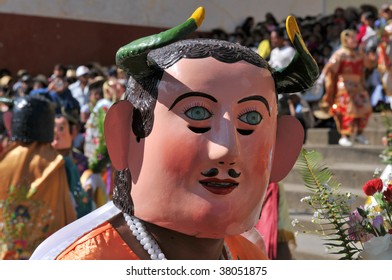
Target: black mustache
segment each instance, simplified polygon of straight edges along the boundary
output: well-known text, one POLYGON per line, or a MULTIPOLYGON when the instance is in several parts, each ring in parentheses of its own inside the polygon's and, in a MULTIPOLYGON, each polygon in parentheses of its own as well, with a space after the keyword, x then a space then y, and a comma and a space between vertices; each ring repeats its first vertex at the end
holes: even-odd
POLYGON ((233 169, 229 169, 228 173, 230 177, 234 178, 238 178, 241 174, 241 172, 238 172, 238 173, 233 169))
MULTIPOLYGON (((206 177, 213 177, 218 175, 219 174, 219 170, 216 168, 212 168, 208 170, 200 173, 206 177)), ((230 177, 234 178, 238 178, 241 174, 241 172, 238 172, 238 173, 233 169, 229 169, 228 173, 230 177)))
POLYGON ((200 173, 202 174, 202 175, 206 177, 213 177, 218 175, 219 173, 218 169, 216 168, 212 168, 206 171, 200 173))

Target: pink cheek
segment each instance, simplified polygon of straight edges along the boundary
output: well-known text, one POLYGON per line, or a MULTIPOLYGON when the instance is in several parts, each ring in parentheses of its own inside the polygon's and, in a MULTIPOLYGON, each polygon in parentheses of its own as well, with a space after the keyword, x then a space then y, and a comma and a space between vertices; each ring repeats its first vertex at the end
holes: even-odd
POLYGON ((164 151, 162 154, 162 159, 164 159, 164 164, 172 173, 183 174, 194 169, 196 164, 200 159, 200 150, 197 143, 184 138, 184 141, 179 142, 174 140, 173 143, 166 143, 164 151))
POLYGON ((270 161, 272 149, 272 145, 273 137, 266 137, 264 136, 257 140, 251 144, 244 145, 246 148, 245 152, 248 164, 249 165, 253 164, 252 166, 253 170, 258 171, 262 170, 262 173, 270 169, 270 161), (255 147, 255 142, 257 144, 255 147))

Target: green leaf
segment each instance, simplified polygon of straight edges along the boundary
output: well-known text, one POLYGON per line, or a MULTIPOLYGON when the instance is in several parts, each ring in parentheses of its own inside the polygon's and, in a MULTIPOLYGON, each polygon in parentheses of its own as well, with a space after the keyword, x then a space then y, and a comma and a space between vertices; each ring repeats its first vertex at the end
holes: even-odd
POLYGON ((324 246, 336 248, 330 254, 340 254, 344 255, 341 259, 353 259, 361 251, 355 245, 353 241, 348 238, 347 231, 347 225, 348 215, 351 211, 347 196, 341 193, 341 185, 336 179, 331 171, 326 167, 322 161, 322 156, 315 151, 309 151, 303 148, 297 160, 296 165, 306 188, 310 193, 310 198, 309 206, 316 212, 321 213, 317 223, 320 227, 320 230, 327 241, 324 246))
POLYGON ((358 213, 362 216, 360 217, 367 218, 367 212, 363 209, 359 207, 357 207, 357 209, 358 213))

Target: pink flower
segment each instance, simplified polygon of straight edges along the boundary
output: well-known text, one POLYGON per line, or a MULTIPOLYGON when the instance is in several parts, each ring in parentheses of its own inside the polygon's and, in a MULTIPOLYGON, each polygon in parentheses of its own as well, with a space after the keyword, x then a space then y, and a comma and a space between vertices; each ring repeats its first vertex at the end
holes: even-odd
POLYGON ((349 218, 349 222, 348 222, 350 226, 355 226, 355 225, 360 223, 362 220, 363 219, 359 213, 358 210, 354 210, 350 215, 349 218))
POLYGON ((357 225, 353 227, 350 226, 349 230, 348 228, 348 237, 350 240, 357 241, 365 242, 369 240, 373 237, 373 235, 368 233, 358 224, 357 225))
POLYGON ((367 181, 363 187, 363 190, 366 195, 371 196, 375 194, 377 192, 381 192, 383 187, 383 183, 381 179, 380 178, 377 178, 367 181))

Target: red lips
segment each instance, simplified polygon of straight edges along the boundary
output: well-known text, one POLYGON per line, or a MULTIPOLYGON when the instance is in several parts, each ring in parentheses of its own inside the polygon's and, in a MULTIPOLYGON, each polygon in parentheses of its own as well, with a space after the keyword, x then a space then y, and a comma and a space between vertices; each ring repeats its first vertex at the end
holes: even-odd
POLYGON ((239 183, 233 180, 228 179, 220 180, 222 179, 212 178, 208 178, 210 179, 200 180, 199 182, 204 188, 212 193, 219 195, 225 195, 230 193, 237 187, 238 187, 239 183))

